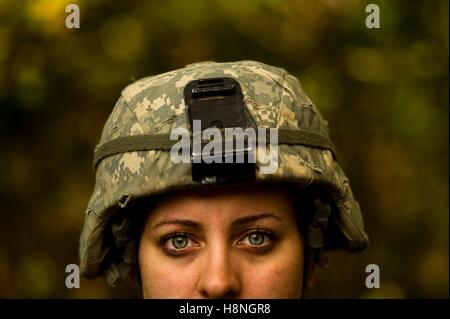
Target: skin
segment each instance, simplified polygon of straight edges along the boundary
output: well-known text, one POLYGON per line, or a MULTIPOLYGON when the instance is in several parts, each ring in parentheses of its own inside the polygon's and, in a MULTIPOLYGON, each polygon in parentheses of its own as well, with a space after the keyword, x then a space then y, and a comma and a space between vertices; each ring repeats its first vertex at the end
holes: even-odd
POLYGON ((148 216, 142 233, 139 250, 139 264, 144 298, 301 298, 303 279, 312 284, 313 274, 303 278, 304 258, 304 240, 296 224, 294 202, 287 192, 274 186, 250 186, 213 188, 209 190, 172 193, 162 198, 148 216))

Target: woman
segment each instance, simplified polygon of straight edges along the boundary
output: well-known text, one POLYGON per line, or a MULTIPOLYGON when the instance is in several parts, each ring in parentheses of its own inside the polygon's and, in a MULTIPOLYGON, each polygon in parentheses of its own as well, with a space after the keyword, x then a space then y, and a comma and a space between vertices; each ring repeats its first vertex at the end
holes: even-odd
POLYGON ((299 298, 301 294, 304 280, 311 284, 313 279, 313 268, 303 277, 305 257, 303 236, 297 224, 297 210, 290 193, 281 187, 266 185, 244 185, 232 187, 220 187, 199 191, 189 191, 169 194, 159 201, 146 220, 139 247, 139 268, 141 272, 143 293, 145 297, 168 298, 223 298, 230 297, 253 298, 299 298))
POLYGON ((327 125, 296 79, 284 70, 253 61, 227 63, 203 62, 182 69, 142 79, 125 88, 103 130, 101 141, 95 152, 96 185, 87 209, 80 244, 81 267, 84 275, 91 278, 103 274, 112 285, 133 272, 141 284, 144 298, 301 298, 303 289, 313 283, 315 264, 326 265, 326 251, 332 249, 363 250, 368 243, 358 203, 354 200, 348 180, 338 164, 333 144, 329 138, 327 125), (174 132, 190 129, 192 141, 186 146, 195 146, 196 136, 203 136, 199 148, 188 148, 188 161, 174 160, 173 146, 177 143, 174 132), (231 138, 232 150, 225 149, 228 128, 243 128, 248 136, 236 135, 231 138), (276 137, 259 142, 265 135, 258 135, 258 144, 252 138, 251 129, 256 133, 268 128, 276 137), (267 174, 267 155, 277 166, 267 174), (194 131, 196 119, 201 122, 201 132, 194 131), (239 154, 246 160, 239 163, 239 154), (237 144, 240 139, 248 144, 237 144))

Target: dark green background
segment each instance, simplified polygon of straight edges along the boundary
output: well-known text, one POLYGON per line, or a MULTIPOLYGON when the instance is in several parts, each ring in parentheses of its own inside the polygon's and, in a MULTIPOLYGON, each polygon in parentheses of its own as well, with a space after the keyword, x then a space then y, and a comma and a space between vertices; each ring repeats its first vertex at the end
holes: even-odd
POLYGON ((448 1, 366 1, 340 0, 182 1, 31 0, 27 1, 0 0, 0 265, 0 297, 113 297, 140 296, 131 283, 116 289, 108 288, 103 280, 82 280, 80 289, 67 290, 65 286, 65 265, 78 262, 78 241, 85 209, 93 187, 92 155, 103 125, 122 89, 136 79, 182 67, 186 64, 204 60, 227 61, 251 59, 282 67, 294 74, 330 124, 332 137, 340 152, 342 165, 350 179, 356 198, 360 201, 371 241, 370 247, 361 255, 332 254, 330 269, 319 271, 317 285, 311 292, 311 297, 384 297, 389 298, 448 297, 448 1), (79 3, 81 12, 81 29, 65 29, 65 6, 70 2, 79 3), (365 286, 365 266, 371 263, 379 264, 381 271, 381 289, 368 290, 365 286), (381 12, 381 29, 365 28, 365 7, 370 3, 379 4, 381 12))

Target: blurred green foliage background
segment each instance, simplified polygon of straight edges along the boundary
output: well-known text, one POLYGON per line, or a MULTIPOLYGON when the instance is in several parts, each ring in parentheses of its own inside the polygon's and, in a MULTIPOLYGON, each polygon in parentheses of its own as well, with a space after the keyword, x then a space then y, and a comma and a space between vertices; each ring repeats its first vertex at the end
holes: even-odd
POLYGON ((80 289, 65 288, 65 265, 78 262, 78 240, 88 199, 93 188, 92 155, 103 125, 122 89, 136 79, 182 67, 186 64, 204 60, 225 61, 252 59, 285 68, 299 78, 306 91, 330 123, 332 138, 340 151, 341 161, 363 210, 372 245, 362 254, 349 256, 339 252, 331 256, 331 267, 318 273, 317 285, 310 293, 311 297, 405 298, 438 297, 448 298, 448 142, 448 51, 448 1, 314 0, 165 1, 47 0, 0 0, 0 226, 0 297, 85 297, 140 297, 139 291, 133 283, 126 283, 115 289, 109 288, 103 280, 82 280, 80 289), (371 263, 379 264, 381 272, 381 288, 370 290, 365 287, 365 266, 371 263), (78 3, 81 11, 81 29, 65 28, 65 6, 70 3, 78 3), (381 29, 365 28, 366 6, 370 3, 379 4, 381 12, 381 29))

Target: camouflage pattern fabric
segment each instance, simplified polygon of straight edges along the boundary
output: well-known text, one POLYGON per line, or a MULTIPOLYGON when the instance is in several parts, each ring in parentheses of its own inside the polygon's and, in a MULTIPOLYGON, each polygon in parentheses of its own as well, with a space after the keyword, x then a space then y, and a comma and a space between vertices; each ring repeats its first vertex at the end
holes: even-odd
MULTIPOLYGON (((144 78, 133 83, 124 89, 104 127, 99 146, 117 138, 136 135, 168 134, 176 127, 190 128, 183 96, 183 89, 188 82, 197 79, 213 77, 232 77, 240 83, 243 93, 247 121, 253 128, 277 128, 313 131, 329 139, 328 127, 317 108, 303 91, 298 80, 283 69, 252 61, 241 61, 225 63, 205 62, 189 65, 182 69, 144 78)), ((105 230, 113 214, 127 206, 134 199, 147 197, 176 189, 181 189, 195 186, 191 174, 191 164, 184 163, 178 164, 171 163, 169 151, 159 150, 125 152, 110 156, 101 160, 96 168, 96 178, 95 187, 86 211, 79 252, 82 272, 86 277, 94 277, 102 274, 101 262, 107 251, 104 240, 105 230)), ((261 163, 256 163, 256 182, 291 182, 302 187, 310 185, 320 185, 330 193, 338 212, 334 220, 346 241, 343 248, 353 251, 363 250, 368 243, 359 206, 354 198, 347 178, 330 150, 299 145, 279 145, 278 170, 273 174, 260 174, 259 170, 261 163)))

